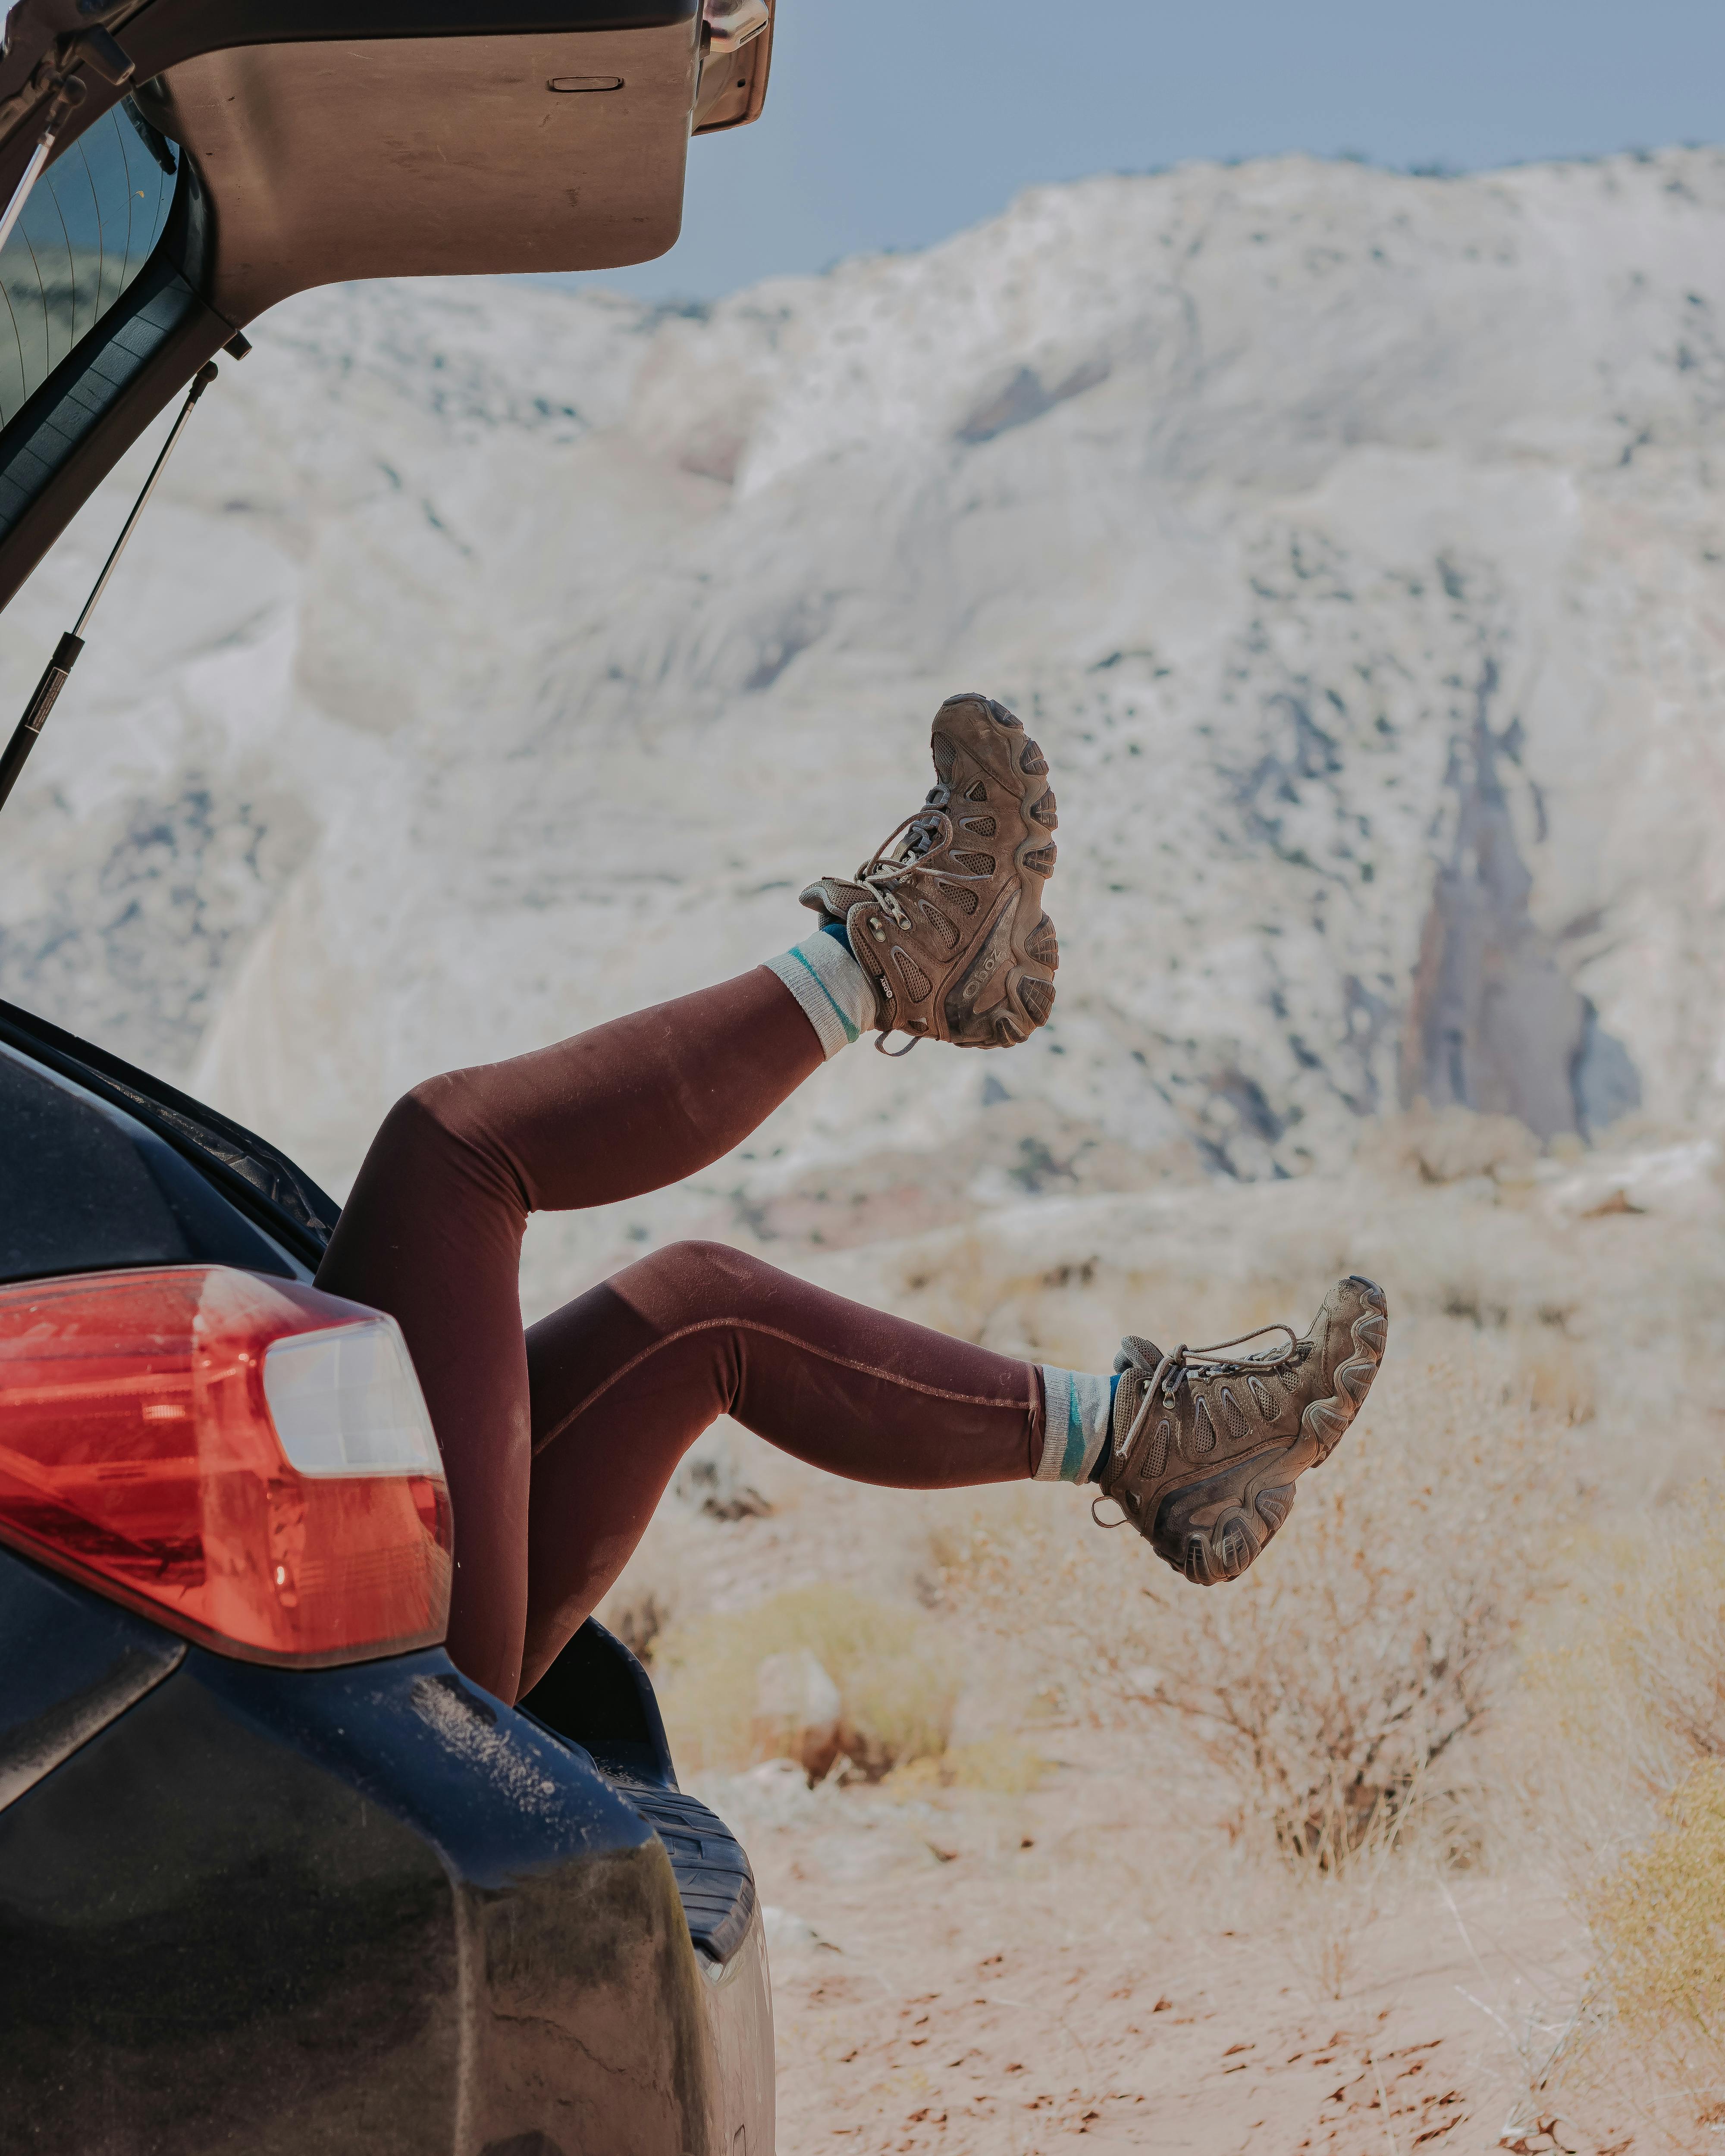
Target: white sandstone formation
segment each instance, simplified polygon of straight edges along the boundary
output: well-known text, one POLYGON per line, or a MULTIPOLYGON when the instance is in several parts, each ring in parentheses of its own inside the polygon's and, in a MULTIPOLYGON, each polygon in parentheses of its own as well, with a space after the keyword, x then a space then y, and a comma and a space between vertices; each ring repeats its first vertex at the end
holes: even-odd
MULTIPOLYGON (((937 249, 762 285, 701 313, 493 282, 345 288, 294 300, 255 326, 256 352, 207 399, 18 797, 0 865, 0 991, 175 1072, 342 1188, 389 1099, 431 1069, 506 1054, 752 963, 803 933, 798 886, 855 862, 922 795, 932 705, 973 685, 1014 702, 1050 754, 1061 809, 1060 867, 1048 894, 1064 954, 1054 1023, 1009 1059, 924 1048, 901 1068, 850 1051, 692 1196, 562 1230, 566 1280, 716 1205, 735 1230, 854 1242, 947 1202, 1139 1185, 1169 1173, 1261 1178, 1345 1160, 1361 1116, 1419 1096, 1517 1115, 1540 1136, 1600 1130, 1630 1107, 1666 1126, 1717 1126, 1725 1082, 1725 151, 1702 150, 1434 180, 1296 158, 1044 188, 937 249)), ((6 619, 1 686, 21 701, 121 513, 115 481, 6 619)))

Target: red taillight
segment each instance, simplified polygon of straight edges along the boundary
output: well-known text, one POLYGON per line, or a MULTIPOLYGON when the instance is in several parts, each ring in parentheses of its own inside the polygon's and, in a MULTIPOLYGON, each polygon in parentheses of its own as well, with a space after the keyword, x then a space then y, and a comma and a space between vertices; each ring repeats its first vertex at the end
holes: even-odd
POLYGON ((304 1286, 221 1267, 189 1267, 85 1276, 0 1288, 0 1539, 221 1651, 272 1663, 334 1664, 435 1644, 446 1631, 453 1541, 447 1486, 418 1383, 393 1320, 304 1286))

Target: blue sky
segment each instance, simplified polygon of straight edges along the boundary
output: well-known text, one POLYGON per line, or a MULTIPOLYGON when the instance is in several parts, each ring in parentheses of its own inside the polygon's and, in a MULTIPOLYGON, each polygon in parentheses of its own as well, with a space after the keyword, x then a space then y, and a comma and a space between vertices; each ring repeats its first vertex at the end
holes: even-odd
POLYGON ((1202 158, 1230 158, 1296 149, 1327 156, 1350 151, 1391 167, 1440 164, 1461 169, 1725 137, 1725 0, 781 0, 771 94, 760 123, 692 145, 684 239, 659 262, 588 280, 655 298, 713 297, 773 273, 816 270, 857 251, 922 246, 999 210, 1025 185, 1202 158))

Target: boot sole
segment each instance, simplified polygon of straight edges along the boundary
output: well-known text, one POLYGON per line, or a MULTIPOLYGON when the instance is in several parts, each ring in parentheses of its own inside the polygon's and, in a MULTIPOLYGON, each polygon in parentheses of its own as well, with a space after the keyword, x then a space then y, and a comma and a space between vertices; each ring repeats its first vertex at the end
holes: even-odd
MULTIPOLYGON (((1029 831, 1014 852, 1016 885, 1002 895, 974 957, 943 998, 942 1012, 949 1038, 973 1046, 1017 1045, 1046 1021, 1055 1000, 1059 942, 1052 923, 1040 906, 1041 884, 1052 874, 1057 855, 1052 821, 1039 824, 1035 806, 1051 793, 1046 760, 1019 719, 999 703, 971 691, 945 700, 932 726, 936 768, 944 783, 952 759, 942 760, 938 743, 943 735, 962 747, 1018 805, 1029 831)), ((951 806, 956 822, 963 811, 956 800, 951 806)))

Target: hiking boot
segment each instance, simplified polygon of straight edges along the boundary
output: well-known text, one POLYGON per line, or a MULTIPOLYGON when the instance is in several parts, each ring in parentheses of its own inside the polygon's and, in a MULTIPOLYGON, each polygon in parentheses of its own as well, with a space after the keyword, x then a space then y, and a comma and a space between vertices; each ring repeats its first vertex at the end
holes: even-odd
POLYGON ((947 698, 935 716, 931 743, 937 781, 922 808, 899 825, 852 880, 826 877, 802 891, 799 902, 845 927, 851 949, 875 987, 880 1017, 878 1049, 894 1030, 911 1036, 906 1050, 923 1036, 968 1047, 1005 1047, 1021 1042, 1046 1021, 1054 1004, 1058 949, 1055 931, 1041 906, 1042 886, 1055 865, 1055 798, 1047 781, 1047 762, 1016 716, 991 699, 968 692, 947 698))
POLYGON ((1356 1275, 1332 1289, 1306 1337, 1298 1340, 1286 1326, 1269 1327, 1210 1349, 1178 1348, 1170 1356, 1137 1336, 1126 1338, 1114 1367, 1122 1373, 1112 1418, 1114 1434, 1095 1478, 1168 1564, 1199 1584, 1235 1579, 1248 1568, 1289 1515, 1299 1474, 1324 1460, 1358 1412, 1384 1355, 1388 1310, 1383 1289, 1356 1275), (1276 1353, 1224 1360, 1224 1350, 1277 1330, 1287 1333, 1289 1348, 1276 1353))

